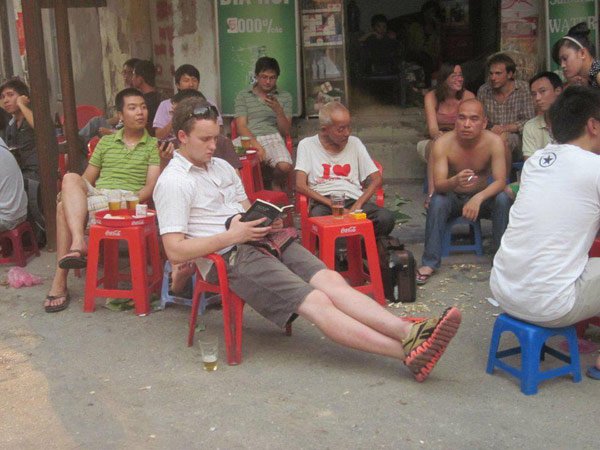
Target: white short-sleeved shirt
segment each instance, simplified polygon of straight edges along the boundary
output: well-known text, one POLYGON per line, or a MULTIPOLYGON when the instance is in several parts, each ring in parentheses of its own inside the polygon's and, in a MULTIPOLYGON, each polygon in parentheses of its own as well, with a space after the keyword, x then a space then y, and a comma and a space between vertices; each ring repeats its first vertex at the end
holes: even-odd
MULTIPOLYGON (((244 212, 244 207, 239 203, 247 199, 243 186, 233 167, 225 161, 219 158, 212 158, 206 169, 195 166, 176 151, 174 157, 159 177, 154 190, 153 195, 157 211, 160 231, 161 236, 168 233, 184 233, 188 238, 201 237, 209 237, 225 231, 225 223, 228 218, 238 213, 244 212)), ((223 249, 218 253, 224 253, 232 247, 223 249)))
POLYGON ((572 145, 551 145, 533 154, 524 164, 519 193, 510 211, 508 227, 503 236, 500 247, 495 257, 490 279, 490 286, 495 298, 507 313, 528 321, 546 322, 561 318, 572 309, 576 298, 575 282, 581 275, 588 260, 588 252, 600 226, 600 156, 572 145))
POLYGON ((339 153, 333 153, 326 150, 321 143, 317 135, 300 140, 297 151, 297 159, 295 169, 305 172, 308 176, 308 186, 319 194, 327 196, 333 193, 344 193, 347 198, 358 199, 363 193, 361 183, 371 174, 378 171, 375 165, 362 142, 356 137, 350 135, 346 147, 339 153))

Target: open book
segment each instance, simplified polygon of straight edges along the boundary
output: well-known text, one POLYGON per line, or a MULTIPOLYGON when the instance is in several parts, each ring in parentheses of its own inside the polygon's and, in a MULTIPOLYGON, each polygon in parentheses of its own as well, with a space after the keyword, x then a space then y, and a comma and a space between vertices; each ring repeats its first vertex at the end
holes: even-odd
POLYGON ((263 222, 260 226, 268 226, 272 224, 272 222, 284 215, 288 209, 293 207, 293 205, 288 205, 280 207, 261 199, 256 199, 256 200, 247 211, 242 220, 242 221, 247 222, 259 219, 263 217, 267 217, 267 220, 263 222))

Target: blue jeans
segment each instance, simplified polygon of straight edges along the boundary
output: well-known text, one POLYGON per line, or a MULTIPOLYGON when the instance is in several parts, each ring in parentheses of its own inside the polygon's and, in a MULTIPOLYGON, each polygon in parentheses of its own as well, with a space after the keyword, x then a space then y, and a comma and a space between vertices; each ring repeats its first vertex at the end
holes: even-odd
MULTIPOLYGON (((463 207, 473 195, 467 194, 457 194, 453 192, 443 194, 434 194, 430 203, 427 214, 425 234, 425 246, 421 264, 437 270, 440 266, 443 236, 447 222, 453 218, 461 216, 463 207)), ((478 218, 492 219, 492 232, 495 252, 498 248, 503 234, 508 224, 509 211, 512 201, 503 191, 492 198, 489 198, 481 204, 478 218)))

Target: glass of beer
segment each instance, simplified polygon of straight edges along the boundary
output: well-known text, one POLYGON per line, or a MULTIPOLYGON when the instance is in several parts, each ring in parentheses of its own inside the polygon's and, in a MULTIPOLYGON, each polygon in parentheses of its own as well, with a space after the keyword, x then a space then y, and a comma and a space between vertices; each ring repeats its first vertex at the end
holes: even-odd
POLYGON ((332 203, 332 215, 336 218, 342 219, 344 213, 345 199, 345 193, 335 193, 330 196, 332 203))
POLYGON ((198 341, 200 348, 204 371, 213 371, 217 370, 218 350, 218 337, 204 337, 198 341))
POLYGON ((251 148, 251 138, 247 136, 241 136, 240 139, 242 147, 247 150, 251 148))
POLYGON ((131 214, 135 214, 136 207, 139 203, 139 198, 137 195, 134 194, 126 196, 125 201, 126 201, 127 209, 133 213, 131 214))
POLYGON ((121 209, 121 193, 118 191, 110 191, 108 194, 108 202, 109 210, 114 211, 121 209))

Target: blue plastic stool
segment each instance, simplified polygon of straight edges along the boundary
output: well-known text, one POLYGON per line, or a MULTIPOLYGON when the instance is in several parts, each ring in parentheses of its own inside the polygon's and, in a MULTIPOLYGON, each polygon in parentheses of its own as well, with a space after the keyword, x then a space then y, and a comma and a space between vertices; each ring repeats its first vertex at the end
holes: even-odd
MULTIPOLYGON (((176 296, 169 294, 169 278, 172 268, 169 261, 166 261, 164 266, 161 293, 161 300, 160 309, 164 309, 168 303, 172 303, 181 304, 187 306, 192 306, 192 300, 185 298, 176 296)), ((200 302, 199 314, 203 314, 206 307, 206 298, 203 293, 200 302)), ((192 277, 192 281, 195 285, 196 277, 195 273, 192 277)))
POLYGON ((545 380, 564 375, 572 374, 574 383, 582 380, 578 346, 575 325, 561 328, 546 328, 518 320, 506 314, 501 314, 497 319, 494 326, 490 347, 486 372, 492 375, 495 367, 501 369, 521 380, 521 391, 526 395, 532 395, 537 393, 539 383, 545 380), (568 341, 570 357, 546 345, 547 339, 557 335, 564 336, 568 341), (515 334, 519 341, 520 346, 504 350, 498 351, 501 336, 504 331, 509 331, 515 334), (567 363, 560 367, 544 371, 540 371, 540 361, 544 359, 545 354, 549 354, 567 363), (519 369, 504 362, 501 358, 521 353, 521 368, 519 369))
POLYGON ((479 219, 475 222, 468 220, 461 216, 450 220, 446 225, 442 242, 442 257, 446 257, 450 255, 451 252, 475 252, 478 256, 482 256, 483 254, 482 238, 481 227, 479 219), (452 229, 454 225, 464 224, 469 225, 470 229, 472 232, 474 242, 472 244, 458 245, 453 245, 451 241, 452 239, 452 229))

